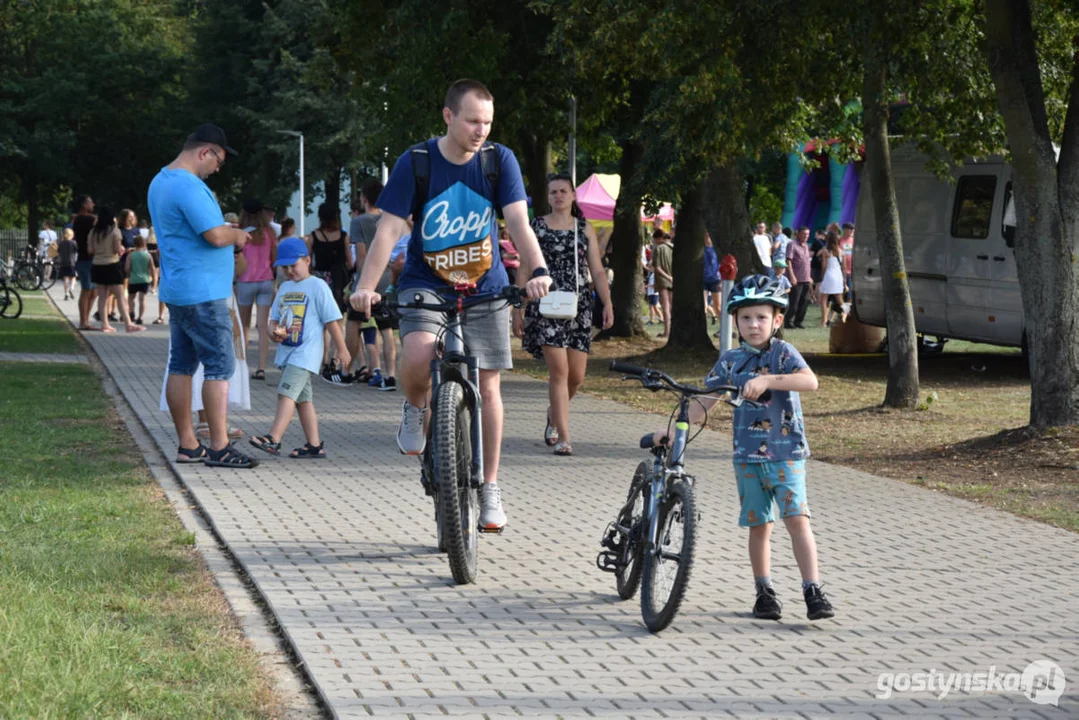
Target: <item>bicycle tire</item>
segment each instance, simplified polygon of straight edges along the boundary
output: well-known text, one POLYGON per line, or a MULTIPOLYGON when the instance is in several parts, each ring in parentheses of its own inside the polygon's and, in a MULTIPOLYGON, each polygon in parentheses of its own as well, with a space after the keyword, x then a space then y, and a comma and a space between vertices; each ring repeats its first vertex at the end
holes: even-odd
POLYGON ((641 595, 643 620, 651 632, 659 632, 668 626, 674 618, 684 597, 692 567, 696 528, 696 511, 692 488, 684 482, 676 481, 668 485, 668 491, 659 508, 659 523, 657 537, 659 553, 645 552, 641 595), (672 563, 676 563, 673 574, 670 572, 672 563), (677 542, 677 552, 672 551, 677 542))
POLYGON ((36 289, 40 286, 41 278, 37 267, 31 264, 24 263, 17 266, 15 270, 15 283, 18 288, 27 291, 32 291, 36 289))
POLYGON ((624 600, 632 599, 640 586, 643 560, 642 523, 647 496, 645 483, 648 473, 648 464, 642 461, 635 471, 627 497, 626 504, 635 499, 633 506, 623 509, 616 522, 620 526, 630 528, 629 534, 623 538, 624 545, 620 558, 625 564, 620 572, 616 572, 616 587, 619 597, 624 600))
POLYGON ((439 506, 442 524, 441 540, 445 545, 453 578, 457 584, 469 584, 476 580, 478 565, 478 537, 479 503, 477 490, 471 486, 471 410, 465 401, 462 387, 457 382, 447 382, 439 387, 435 413, 436 433, 435 474, 438 485, 439 506))
POLYGON ((51 289, 57 280, 56 275, 56 266, 50 261, 46 261, 41 266, 39 288, 46 291, 51 289))
POLYGON ((23 305, 21 297, 15 289, 10 287, 5 283, 0 283, 0 317, 8 319, 15 319, 19 317, 23 309, 23 305))

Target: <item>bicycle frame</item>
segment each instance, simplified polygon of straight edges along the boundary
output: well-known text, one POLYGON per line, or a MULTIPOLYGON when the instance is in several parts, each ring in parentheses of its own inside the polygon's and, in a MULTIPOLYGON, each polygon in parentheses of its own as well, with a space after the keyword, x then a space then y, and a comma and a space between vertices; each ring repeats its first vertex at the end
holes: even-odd
POLYGON ((684 478, 684 458, 690 425, 688 412, 689 398, 683 396, 680 400, 675 426, 675 434, 669 448, 661 448, 655 453, 649 498, 645 512, 648 519, 648 533, 644 550, 647 553, 657 553, 658 541, 659 506, 665 496, 670 478, 684 478))
MULTIPOLYGON (((477 359, 465 353, 460 316, 460 303, 458 309, 449 311, 443 335, 443 346, 440 352, 436 350, 436 356, 431 362, 431 376, 432 380, 431 397, 437 401, 439 387, 445 382, 455 382, 461 385, 473 418, 470 428, 472 451, 470 474, 470 484, 477 488, 481 487, 483 482, 482 397, 479 385, 479 371, 477 359), (462 365, 466 369, 467 377, 461 370, 462 365)), ((432 432, 429 439, 433 443, 437 441, 432 432)))

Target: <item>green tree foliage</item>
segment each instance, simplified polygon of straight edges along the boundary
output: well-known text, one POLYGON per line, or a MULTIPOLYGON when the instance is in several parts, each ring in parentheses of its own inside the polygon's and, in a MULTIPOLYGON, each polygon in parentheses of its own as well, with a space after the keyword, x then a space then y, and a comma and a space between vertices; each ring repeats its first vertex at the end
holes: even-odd
POLYGON ((34 237, 42 210, 52 216, 72 192, 89 192, 101 203, 139 208, 144 204, 146 186, 163 159, 176 146, 180 128, 189 124, 182 111, 186 90, 184 58, 189 41, 187 20, 169 0, 100 0, 94 3, 76 0, 25 0, 0 4, 0 127, 0 187, 14 192, 14 201, 27 206, 27 222, 34 237))

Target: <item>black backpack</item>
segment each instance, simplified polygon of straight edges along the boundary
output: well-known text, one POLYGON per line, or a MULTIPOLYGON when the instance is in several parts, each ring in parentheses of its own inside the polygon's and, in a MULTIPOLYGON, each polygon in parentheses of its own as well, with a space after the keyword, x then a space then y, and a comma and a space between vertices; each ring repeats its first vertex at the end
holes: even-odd
MULTIPOLYGON (((421 223, 423 207, 428 198, 430 174, 430 156, 426 141, 410 147, 410 153, 414 177, 414 196, 412 208, 413 223, 421 223)), ((479 152, 482 169, 492 189, 492 201, 498 218, 503 219, 503 212, 498 197, 500 170, 500 156, 494 143, 489 141, 484 143, 479 152)))

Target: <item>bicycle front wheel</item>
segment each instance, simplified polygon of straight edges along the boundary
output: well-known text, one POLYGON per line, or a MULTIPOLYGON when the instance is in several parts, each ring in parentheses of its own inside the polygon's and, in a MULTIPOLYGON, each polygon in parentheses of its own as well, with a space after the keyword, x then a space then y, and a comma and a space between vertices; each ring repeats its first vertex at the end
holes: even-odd
POLYGON ((644 554, 642 596, 642 616, 647 627, 653 632, 659 632, 668 626, 674 618, 684 597, 692 566, 696 527, 696 512, 692 488, 684 482, 676 481, 668 486, 667 494, 660 506, 657 545, 653 552, 647 549, 644 554))
POLYGON ((32 291, 38 288, 41 282, 41 278, 37 267, 31 264, 25 263, 18 266, 15 271, 15 283, 21 289, 28 291, 32 291))
POLYGON ((642 520, 647 499, 645 485, 648 472, 648 464, 642 461, 635 471, 627 498, 627 504, 616 520, 618 527, 628 528, 628 534, 622 537, 619 548, 621 570, 616 573, 616 587, 620 598, 627 600, 635 595, 640 585, 642 568, 642 557, 643 541, 642 520))
POLYGON ((0 283, 0 317, 11 319, 15 319, 19 317, 23 309, 23 305, 21 297, 15 289, 10 287, 5 283, 0 283))
POLYGON ((473 583, 477 577, 479 503, 477 490, 470 483, 472 454, 471 439, 471 410, 465 401, 462 388, 457 382, 447 382, 439 387, 435 412, 436 453, 435 466, 441 522, 440 544, 444 544, 453 578, 459 584, 473 583))

